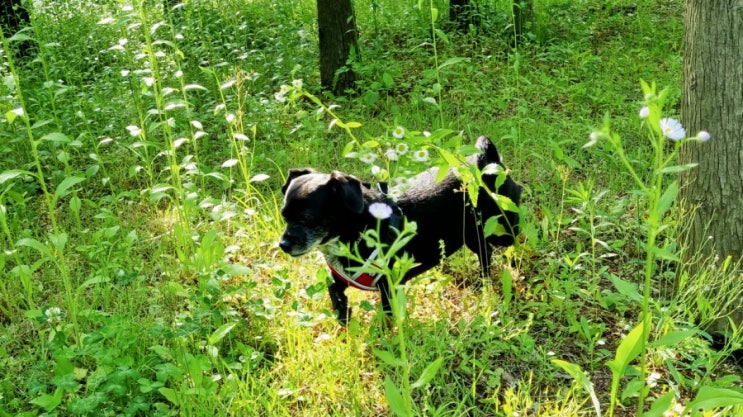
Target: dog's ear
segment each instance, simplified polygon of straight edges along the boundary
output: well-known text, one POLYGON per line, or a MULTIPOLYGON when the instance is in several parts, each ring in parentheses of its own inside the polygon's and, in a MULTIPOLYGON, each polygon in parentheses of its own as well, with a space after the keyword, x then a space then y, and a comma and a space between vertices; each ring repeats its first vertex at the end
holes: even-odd
POLYGON ((289 169, 286 183, 282 186, 281 190, 282 194, 285 194, 288 187, 292 180, 300 176, 306 175, 315 172, 312 168, 304 168, 302 169, 289 169))
POLYGON ((359 214, 363 212, 364 208, 364 203, 362 191, 362 183, 356 178, 338 171, 332 171, 328 183, 336 193, 340 196, 344 206, 354 213, 359 214))

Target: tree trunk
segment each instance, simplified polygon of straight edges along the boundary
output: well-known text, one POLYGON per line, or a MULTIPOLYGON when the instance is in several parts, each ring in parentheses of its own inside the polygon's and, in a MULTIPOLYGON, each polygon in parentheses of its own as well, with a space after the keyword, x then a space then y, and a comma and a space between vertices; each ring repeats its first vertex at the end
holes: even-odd
POLYGON ((475 8, 471 1, 472 0, 450 0, 449 5, 449 20, 461 29, 467 29, 470 24, 477 26, 479 25, 479 20, 477 17, 475 8))
POLYGON ((320 60, 321 85, 330 90, 336 95, 342 95, 346 90, 354 88, 356 77, 354 71, 348 66, 351 55, 358 56, 359 51, 358 44, 358 33, 356 27, 355 17, 351 0, 317 0, 320 60))
MULTIPOLYGON (((691 214, 685 240, 689 244, 684 264, 689 265, 694 255, 716 257, 721 261, 730 256, 734 262, 741 259, 743 251, 743 46, 743 7, 739 0, 686 0, 683 93, 681 107, 681 119, 691 137, 701 130, 707 130, 712 138, 706 143, 688 142, 682 148, 679 160, 684 164, 695 162, 699 166, 680 175, 680 201, 683 212, 691 214)), ((739 323, 743 308, 736 315, 739 323)))
POLYGON ((513 0, 514 31, 516 36, 517 41, 521 41, 523 37, 533 23, 534 17, 533 4, 533 0, 513 0))

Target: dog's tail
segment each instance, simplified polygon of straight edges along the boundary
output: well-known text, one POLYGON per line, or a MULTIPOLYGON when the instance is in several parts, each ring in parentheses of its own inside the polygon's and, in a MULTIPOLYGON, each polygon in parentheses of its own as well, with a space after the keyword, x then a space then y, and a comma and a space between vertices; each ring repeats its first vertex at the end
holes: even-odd
POLYGON ((477 155, 476 166, 481 169, 490 164, 496 163, 500 165, 504 165, 501 157, 492 141, 487 136, 480 136, 477 140, 475 146, 483 152, 477 155))

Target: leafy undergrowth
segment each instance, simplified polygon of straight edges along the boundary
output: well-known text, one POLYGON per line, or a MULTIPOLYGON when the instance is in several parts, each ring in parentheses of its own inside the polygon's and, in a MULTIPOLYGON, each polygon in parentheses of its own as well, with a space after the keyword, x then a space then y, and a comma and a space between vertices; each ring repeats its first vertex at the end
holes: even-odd
POLYGON ((633 177, 607 143, 584 150, 590 132, 608 132, 603 116, 611 114, 611 132, 621 135, 633 168, 645 181, 653 178, 653 148, 643 133, 641 78, 667 87, 664 113, 674 118, 680 94, 682 21, 681 1, 535 2, 535 22, 523 43, 514 47, 509 1, 479 2, 480 27, 457 31, 445 18, 443 2, 356 1, 363 59, 352 64, 360 79, 357 94, 335 98, 318 89, 315 2, 199 0, 164 9, 162 2, 71 1, 34 4, 33 26, 12 37, 5 32, 0 62, 0 324, 0 415, 204 415, 429 415, 433 416, 636 415, 640 397, 649 415, 684 415, 701 408, 708 415, 740 415, 740 372, 727 355, 741 340, 734 327, 727 345, 712 348, 712 336, 700 329, 723 316, 741 295, 739 265, 718 266, 701 259, 692 274, 675 259, 684 248, 676 243, 684 214, 669 206, 662 213, 648 289, 644 294, 651 203, 637 189, 633 177), (498 253, 488 279, 479 278, 474 255, 462 252, 405 287, 408 317, 395 316, 391 329, 376 312, 377 294, 349 290, 354 317, 346 329, 332 317, 326 292, 328 277, 319 255, 290 260, 275 244, 282 229, 280 187, 289 168, 343 169, 373 182, 372 172, 393 177, 424 168, 482 134, 492 137, 515 179, 525 185, 521 244, 498 253), (430 160, 370 167, 393 144, 430 146, 430 160), (27 57, 12 53, 17 42, 31 39, 36 46, 27 57), (636 337, 645 317, 651 324, 647 340, 636 337), (360 158, 344 157, 351 142, 360 158))

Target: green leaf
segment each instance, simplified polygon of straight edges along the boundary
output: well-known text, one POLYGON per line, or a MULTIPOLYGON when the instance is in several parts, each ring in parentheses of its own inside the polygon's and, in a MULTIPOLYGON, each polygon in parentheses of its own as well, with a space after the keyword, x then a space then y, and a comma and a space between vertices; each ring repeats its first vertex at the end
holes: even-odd
POLYGON ((453 57, 446 60, 446 61, 439 65, 438 69, 440 70, 446 67, 457 64, 461 62, 469 62, 471 58, 459 57, 453 57))
POLYGON ((15 170, 11 170, 3 171, 0 175, 0 184, 2 184, 13 179, 23 175, 29 175, 33 176, 34 174, 32 172, 23 170, 13 169, 15 170))
POLYGON ((485 237, 492 236, 503 236, 509 234, 505 226, 498 221, 501 216, 492 216, 486 220, 486 222, 484 226, 483 231, 485 237))
POLYGON ((49 240, 54 246, 58 251, 62 252, 64 249, 68 240, 68 235, 65 233, 60 233, 58 234, 50 234, 49 236, 49 240))
POLYGON ((55 199, 60 199, 69 194, 71 188, 75 185, 85 180, 84 177, 71 176, 73 177, 66 177, 57 187, 54 194, 55 199))
POLYGON ((658 203, 658 207, 656 208, 656 212, 661 216, 668 210, 669 210, 675 200, 679 190, 678 182, 674 180, 668 187, 661 197, 658 203))
POLYGON ((681 258, 676 254, 672 252, 665 248, 653 247, 653 252, 658 259, 666 260, 673 262, 682 262, 681 258))
POLYGON ((445 32, 443 30, 436 28, 435 31, 436 35, 446 44, 449 44, 449 39, 445 32))
POLYGON ((504 268, 500 276, 502 288, 503 298, 502 304, 505 309, 508 309, 511 300, 513 296, 513 277, 509 268, 504 268))
POLYGON ((221 341, 239 322, 232 322, 224 324, 218 328, 209 336, 208 341, 209 345, 215 345, 221 341))
POLYGON ((694 168, 699 165, 697 164, 699 163, 689 163, 689 164, 673 166, 664 167, 661 171, 663 173, 670 174, 674 174, 686 171, 694 168))
POLYGON ((33 40, 33 38, 23 33, 19 32, 7 39, 9 43, 26 41, 31 40, 33 40))
POLYGON ((655 400, 652 405, 649 411, 643 414, 644 417, 662 417, 664 414, 671 406, 674 395, 673 391, 670 391, 655 400))
POLYGON ((24 246, 29 247, 35 249, 41 253, 42 255, 47 256, 51 253, 50 248, 39 241, 35 239, 31 238, 22 238, 16 242, 16 246, 24 246))
POLYGON ((264 173, 260 173, 253 176, 251 177, 249 181, 249 182, 253 183, 254 182, 261 182, 266 180, 270 178, 270 176, 264 173))
POLYGON ((341 155, 345 156, 346 155, 352 151, 355 145, 355 142, 351 141, 352 142, 348 142, 344 147, 341 152, 341 155))
POLYGON ((180 401, 176 392, 176 391, 170 388, 163 387, 158 390, 158 392, 162 395, 169 401, 173 404, 177 406, 180 405, 180 401))
POLYGON ((615 378, 622 377, 630 362, 640 355, 642 346, 641 341, 643 334, 643 323, 642 321, 635 327, 629 333, 622 341, 618 347, 615 358, 607 363, 607 365, 612 371, 615 378))
POLYGON ((651 343, 650 346, 657 347, 664 347, 666 346, 671 347, 675 346, 679 343, 695 335, 699 334, 699 330, 675 330, 667 333, 656 341, 651 343))
POLYGON ((502 210, 515 213, 519 213, 519 207, 508 197, 500 194, 492 193, 491 195, 495 200, 498 205, 502 210))
POLYGON ((46 141, 64 143, 68 143, 72 140, 69 137, 64 134, 60 132, 54 132, 43 135, 39 140, 46 141))
POLYGON ((426 367, 419 378, 411 386, 412 389, 420 388, 428 384, 433 378, 439 370, 443 364, 444 358, 438 358, 427 366, 426 367))
POLYGON ((699 390, 695 399, 689 404, 687 406, 685 411, 690 409, 695 410, 701 409, 706 411, 724 407, 743 404, 743 392, 727 388, 712 387, 708 386, 703 386, 699 390))
POLYGON ((566 372, 582 387, 588 392, 590 397, 591 397, 594 408, 598 417, 601 417, 601 406, 593 385, 589 378, 588 378, 579 365, 568 362, 558 359, 553 359, 552 363, 560 367, 566 372))
POLYGON ((57 389, 53 395, 45 394, 31 400, 30 402, 44 409, 45 411, 50 412, 56 408, 60 404, 62 400, 63 392, 61 389, 57 389))
POLYGON ((401 359, 397 357, 392 353, 388 351, 383 350, 373 349, 373 353, 386 364, 390 366, 396 367, 403 366, 404 364, 401 359))
POLYGON ((411 415, 410 411, 406 405, 401 394, 399 390, 392 381, 389 376, 386 376, 384 385, 385 387, 385 395, 389 406, 391 410, 395 415, 400 416, 406 417, 411 415))
POLYGON ((626 281, 614 275, 609 275, 610 280, 619 293, 628 298, 635 301, 641 301, 642 297, 636 284, 626 281))
POLYGON ((386 72, 384 72, 382 76, 382 80, 385 85, 385 87, 390 88, 394 85, 394 81, 392 75, 386 72))
POLYGON ((346 125, 346 127, 350 129, 357 128, 361 127, 362 125, 362 124, 358 122, 352 121, 353 122, 348 122, 346 125))

